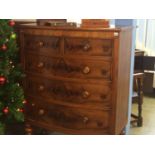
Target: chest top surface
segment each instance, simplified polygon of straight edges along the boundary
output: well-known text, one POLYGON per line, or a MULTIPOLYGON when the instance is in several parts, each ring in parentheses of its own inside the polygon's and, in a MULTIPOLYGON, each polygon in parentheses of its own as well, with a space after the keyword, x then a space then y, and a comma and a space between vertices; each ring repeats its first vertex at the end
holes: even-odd
POLYGON ((124 30, 132 29, 132 27, 126 26, 116 26, 114 27, 112 26, 108 28, 84 28, 79 25, 75 27, 62 27, 46 26, 41 26, 36 24, 38 23, 30 23, 26 24, 20 24, 19 26, 20 28, 29 29, 39 29, 54 30, 64 30, 68 31, 72 30, 77 31, 106 31, 110 32, 110 31, 115 32, 126 31, 124 30))

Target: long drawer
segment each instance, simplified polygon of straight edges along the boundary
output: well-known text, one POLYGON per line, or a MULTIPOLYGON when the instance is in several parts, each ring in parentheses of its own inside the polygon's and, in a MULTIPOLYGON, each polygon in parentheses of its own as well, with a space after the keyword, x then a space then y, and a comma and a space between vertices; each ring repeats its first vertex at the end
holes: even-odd
POLYGON ((59 58, 42 56, 38 55, 28 54, 26 55, 25 56, 25 70, 29 72, 36 73, 38 73, 51 76, 58 76, 68 78, 72 78, 91 79, 98 79, 107 80, 111 81, 112 77, 112 66, 110 61, 96 60, 86 59, 66 58, 59 58))
POLYGON ((79 108, 75 108, 59 105, 52 104, 52 105, 49 104, 44 101, 39 101, 38 99, 37 103, 35 100, 31 99, 29 103, 29 104, 26 105, 26 116, 37 123, 38 122, 45 124, 49 124, 48 125, 61 127, 71 129, 83 130, 88 129, 99 129, 104 130, 108 128, 109 126, 110 111, 105 111, 101 110, 95 111, 97 110, 93 110, 87 109, 89 110, 79 108))
POLYGON ((33 77, 27 76, 26 81, 26 93, 34 96, 39 96, 48 99, 50 99, 58 101, 67 102, 74 104, 79 104, 83 105, 88 104, 97 104, 99 103, 105 105, 109 105, 110 107, 111 101, 111 92, 112 94, 111 88, 111 84, 105 84, 101 85, 97 84, 88 84, 81 81, 82 82, 74 82, 57 80, 35 77, 34 75, 33 77))

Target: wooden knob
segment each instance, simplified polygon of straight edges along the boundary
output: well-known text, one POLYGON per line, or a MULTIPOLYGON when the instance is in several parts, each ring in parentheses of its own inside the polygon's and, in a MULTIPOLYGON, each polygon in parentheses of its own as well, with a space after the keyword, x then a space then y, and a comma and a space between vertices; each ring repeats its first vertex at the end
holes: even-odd
POLYGON ((38 68, 42 68, 44 65, 44 63, 43 62, 39 62, 37 66, 38 68))
POLYGON ((39 115, 44 115, 45 112, 44 109, 40 109, 39 111, 39 115))
POLYGON ((84 75, 85 74, 88 74, 90 72, 90 68, 87 66, 85 66, 83 70, 84 75))
POLYGON ((38 44, 39 47, 43 47, 44 45, 45 44, 41 41, 39 41, 38 44))
POLYGON ((107 96, 106 94, 103 94, 99 97, 102 97, 100 98, 104 100, 108 97, 107 96))
POLYGON ((42 85, 40 85, 38 89, 39 91, 43 91, 44 90, 44 86, 42 85))
POLYGON ((90 49, 90 45, 88 43, 84 45, 83 49, 86 51, 88 51, 90 49))
POLYGON ((26 124, 25 126, 25 130, 26 134, 31 135, 33 131, 30 124, 26 124))
POLYGON ((104 126, 103 125, 103 122, 97 122, 97 126, 100 127, 104 126))
POLYGON ((84 123, 86 124, 89 120, 89 118, 88 117, 84 117, 83 120, 84 123))
POLYGON ((29 135, 31 135, 33 130, 31 129, 33 128, 25 128, 26 133, 29 135))
POLYGON ((88 98, 90 95, 91 94, 87 91, 84 91, 82 94, 83 98, 88 98))
POLYGON ((106 75, 108 71, 103 69, 102 72, 103 75, 106 75))
POLYGON ((33 108, 35 105, 34 103, 31 104, 33 108))

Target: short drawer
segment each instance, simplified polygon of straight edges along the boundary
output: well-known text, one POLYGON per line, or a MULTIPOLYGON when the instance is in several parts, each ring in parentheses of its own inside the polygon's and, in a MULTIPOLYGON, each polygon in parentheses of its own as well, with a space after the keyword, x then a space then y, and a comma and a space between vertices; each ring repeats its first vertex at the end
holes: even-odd
POLYGON ((34 73, 38 73, 50 76, 58 76, 66 78, 72 78, 91 79, 99 79, 112 81, 112 66, 110 61, 98 60, 79 59, 71 58, 60 58, 48 57, 36 55, 30 55, 28 54, 24 57, 26 57, 25 65, 26 67, 26 71, 34 73))
POLYGON ((26 82, 26 93, 34 96, 38 96, 49 99, 59 101, 68 103, 85 105, 86 104, 91 104, 95 105, 95 104, 99 103, 103 105, 110 105, 111 101, 111 84, 102 84, 104 85, 98 84, 92 84, 81 82, 69 82, 58 80, 51 80, 44 78, 43 79, 38 77, 27 77, 26 82))
POLYGON ((112 56, 113 46, 113 40, 107 39, 98 39, 82 38, 65 38, 64 44, 65 48, 65 54, 80 55, 80 56, 84 55, 97 56, 112 56))
POLYGON ((44 101, 43 102, 39 101, 35 102, 36 101, 31 100, 29 104, 26 105, 26 114, 27 118, 29 118, 35 121, 46 124, 49 126, 55 126, 70 129, 84 130, 85 129, 101 129, 106 130, 109 126, 109 111, 97 110, 99 111, 87 109, 74 108, 60 105, 56 105, 52 104, 52 105, 49 104, 44 101))
POLYGON ((61 38, 59 37, 50 36, 46 36, 30 35, 25 35, 24 40, 24 44, 25 56, 29 50, 32 53, 44 55, 50 56, 48 55, 58 55, 62 52, 60 50, 60 46, 61 38))

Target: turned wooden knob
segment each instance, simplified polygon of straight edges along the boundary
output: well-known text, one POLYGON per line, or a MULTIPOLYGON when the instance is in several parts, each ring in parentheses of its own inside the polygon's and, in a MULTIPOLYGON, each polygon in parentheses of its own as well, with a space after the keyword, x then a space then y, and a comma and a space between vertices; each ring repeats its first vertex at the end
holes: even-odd
POLYGON ((83 70, 84 75, 85 74, 88 74, 90 72, 90 68, 87 66, 85 66, 83 70))
POLYGON ((44 65, 44 63, 43 62, 39 62, 37 66, 38 68, 42 68, 44 65))
POLYGON ((30 135, 31 135, 32 131, 32 128, 25 128, 26 133, 30 135))
POLYGON ((44 109, 40 109, 39 111, 39 115, 44 115, 45 112, 44 109))
POLYGON ((102 69, 102 74, 105 75, 106 75, 108 71, 104 69, 102 69))
POLYGON ((88 98, 90 95, 91 94, 87 91, 84 91, 82 94, 83 98, 88 98))
POLYGON ((42 85, 40 85, 38 89, 39 91, 43 91, 44 90, 44 86, 42 85))
POLYGON ((34 103, 31 104, 33 108, 35 105, 35 103, 34 103))
POLYGON ((84 117, 83 120, 84 123, 86 123, 90 120, 89 119, 88 117, 84 117))
POLYGON ((103 122, 97 122, 97 126, 100 127, 104 126, 103 125, 103 122))
POLYGON ((90 45, 88 43, 84 45, 83 49, 86 51, 88 51, 90 49, 90 45))
POLYGON ((25 130, 26 134, 31 135, 33 131, 33 130, 30 124, 26 124, 25 126, 25 130))
POLYGON ((39 47, 43 47, 44 45, 45 44, 41 41, 40 41, 37 43, 39 47))
POLYGON ((107 96, 106 94, 103 94, 99 97, 102 97, 100 98, 104 100, 108 97, 107 96))

